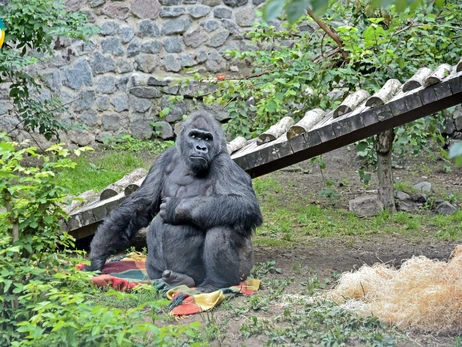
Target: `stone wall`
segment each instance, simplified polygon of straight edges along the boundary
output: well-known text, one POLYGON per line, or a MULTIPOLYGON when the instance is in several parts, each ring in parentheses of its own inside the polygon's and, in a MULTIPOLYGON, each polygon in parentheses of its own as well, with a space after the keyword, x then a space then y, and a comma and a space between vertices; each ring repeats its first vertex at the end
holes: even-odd
MULTIPOLYGON (((83 130, 69 132, 63 139, 79 145, 86 145, 120 133, 129 133, 138 138, 151 138, 153 130, 152 123, 157 121, 162 139, 172 138, 174 125, 188 112, 203 105, 194 104, 192 97, 199 87, 195 85, 181 89, 177 81, 191 77, 191 70, 207 75, 237 75, 249 69, 244 65, 240 65, 224 54, 227 49, 249 49, 249 44, 244 35, 256 19, 255 13, 264 0, 86 0, 67 0, 67 5, 71 11, 80 11, 87 14, 91 23, 100 27, 100 34, 91 38, 89 43, 60 39, 55 42, 56 57, 52 62, 35 67, 35 71, 42 76, 46 89, 40 97, 59 96, 70 112, 64 121, 85 125, 83 130), (161 110, 170 104, 167 98, 171 95, 185 95, 185 100, 175 105, 165 118, 159 116, 161 110)), ((9 115, 8 101, 2 101, 0 107, 0 126, 5 130, 10 130, 19 122, 9 115)), ((11 134, 20 139, 27 137, 26 132, 16 131, 11 134)), ((217 107, 218 118, 223 119, 227 117, 227 113, 217 107)))

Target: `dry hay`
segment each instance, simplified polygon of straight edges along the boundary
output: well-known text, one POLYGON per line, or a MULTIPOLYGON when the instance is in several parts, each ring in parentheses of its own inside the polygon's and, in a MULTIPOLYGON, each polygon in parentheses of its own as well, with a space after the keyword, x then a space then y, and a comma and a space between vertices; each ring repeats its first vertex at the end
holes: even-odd
POLYGON ((432 260, 423 256, 413 257, 403 263, 400 269, 396 269, 385 264, 365 265, 355 272, 342 274, 336 287, 326 293, 327 298, 338 303, 362 316, 369 315, 374 315, 382 321, 396 326, 402 329, 410 329, 422 332, 458 334, 462 333, 462 245, 458 245, 455 249, 449 262, 432 260))

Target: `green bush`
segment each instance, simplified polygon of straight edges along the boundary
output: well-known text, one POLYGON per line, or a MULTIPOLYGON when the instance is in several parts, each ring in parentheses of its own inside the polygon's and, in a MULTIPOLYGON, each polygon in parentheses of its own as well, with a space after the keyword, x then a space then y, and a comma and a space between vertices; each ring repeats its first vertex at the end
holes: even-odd
MULTIPOLYGON (((165 302, 157 300, 153 288, 143 288, 144 293, 152 289, 153 301, 136 301, 137 293, 120 293, 112 290, 105 293, 89 284, 92 273, 78 271, 77 265, 82 259, 82 253, 73 249, 74 241, 69 234, 61 232, 59 221, 66 216, 62 208, 67 191, 66 187, 56 184, 55 177, 61 170, 74 167, 75 163, 68 158, 71 153, 60 145, 54 145, 47 150, 47 155, 38 154, 34 147, 7 141, 4 136, 0 136, 0 328, 0 345, 25 346, 143 346, 147 345, 166 346, 178 346, 197 334, 197 325, 181 326, 164 325, 160 327, 152 323, 161 319, 155 314, 165 302), (114 307, 109 300, 96 302, 103 294, 115 301, 131 300, 134 304, 123 308, 114 307)), ((89 148, 82 148, 75 151, 76 156, 89 148)))

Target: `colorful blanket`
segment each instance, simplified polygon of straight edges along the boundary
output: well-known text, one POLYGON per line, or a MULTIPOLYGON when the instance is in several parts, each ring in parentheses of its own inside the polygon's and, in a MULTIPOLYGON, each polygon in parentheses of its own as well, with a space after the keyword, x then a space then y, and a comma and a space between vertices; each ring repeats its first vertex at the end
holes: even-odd
MULTIPOLYGON (((239 295, 245 295, 249 296, 259 289, 261 281, 254 279, 248 279, 236 286, 221 289, 211 293, 202 293, 183 285, 174 287, 169 285, 162 281, 151 281, 146 273, 145 256, 136 253, 132 253, 123 259, 107 262, 99 275, 92 277, 92 281, 95 285, 103 287, 111 286, 117 290, 122 291, 129 291, 139 284, 153 284, 160 290, 164 292, 167 298, 172 301, 169 307, 173 315, 181 316, 194 314, 210 310, 218 305, 226 299, 224 298, 239 295)), ((84 268, 82 264, 79 268, 84 268)))

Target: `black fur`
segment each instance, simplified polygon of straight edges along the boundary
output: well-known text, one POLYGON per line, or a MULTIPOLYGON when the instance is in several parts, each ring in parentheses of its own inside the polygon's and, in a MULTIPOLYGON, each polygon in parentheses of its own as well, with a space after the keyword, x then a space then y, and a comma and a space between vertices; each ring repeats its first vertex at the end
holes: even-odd
POLYGON ((221 128, 211 115, 203 111, 196 111, 184 123, 175 146, 164 152, 155 162, 140 189, 115 209, 99 228, 92 241, 90 257, 91 263, 87 270, 96 270, 101 269, 109 255, 116 251, 125 249, 138 230, 149 225, 147 240, 148 246, 147 269, 150 278, 159 280, 164 272, 164 281, 171 277, 176 285, 184 279, 185 283, 195 283, 202 292, 237 284, 247 277, 253 265, 253 247, 250 239, 253 230, 262 223, 262 217, 249 175, 233 162, 227 152, 225 140, 221 128))

